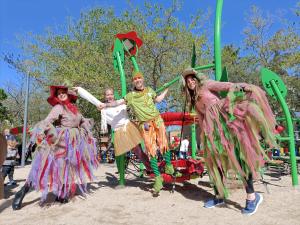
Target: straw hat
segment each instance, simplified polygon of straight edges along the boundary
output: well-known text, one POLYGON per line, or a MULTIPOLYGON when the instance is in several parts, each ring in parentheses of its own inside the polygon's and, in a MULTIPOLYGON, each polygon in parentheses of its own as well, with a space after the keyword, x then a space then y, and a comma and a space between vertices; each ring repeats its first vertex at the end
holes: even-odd
POLYGON ((184 70, 182 74, 183 78, 185 79, 187 76, 192 75, 196 76, 197 77, 196 75, 198 74, 196 70, 192 68, 188 68, 184 70))

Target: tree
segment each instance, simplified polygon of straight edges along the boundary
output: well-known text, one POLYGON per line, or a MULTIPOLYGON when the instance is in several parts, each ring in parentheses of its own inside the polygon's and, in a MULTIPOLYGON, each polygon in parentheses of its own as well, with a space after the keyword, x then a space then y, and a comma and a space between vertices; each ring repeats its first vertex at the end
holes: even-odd
POLYGON ((250 69, 249 70, 249 65, 251 65, 252 61, 250 57, 248 56, 241 56, 241 48, 237 47, 236 47, 232 44, 230 45, 224 46, 222 49, 222 62, 223 66, 227 68, 229 80, 231 82, 241 82, 250 83, 254 84, 259 85, 259 75, 250 69))
MULTIPOLYGON (((51 30, 45 35, 39 35, 29 34, 20 42, 23 53, 19 59, 9 53, 5 55, 5 60, 12 66, 21 72, 27 71, 24 65, 24 59, 29 58, 35 63, 29 74, 40 82, 42 86, 46 84, 62 84, 67 82, 71 86, 82 86, 101 99, 105 87, 112 86, 120 90, 119 74, 113 71, 111 47, 116 33, 124 33, 135 29, 144 42, 137 59, 141 70, 145 75, 146 83, 156 89, 165 82, 171 80, 186 67, 190 64, 191 51, 193 42, 196 43, 198 55, 198 64, 208 63, 210 53, 204 28, 196 25, 200 20, 203 24, 210 14, 199 11, 188 25, 176 19, 175 14, 180 7, 179 1, 174 1, 171 7, 166 9, 158 4, 145 3, 145 11, 132 6, 132 10, 124 11, 120 17, 116 16, 112 8, 95 8, 83 13, 78 21, 71 20, 60 30, 66 30, 64 34, 51 30)), ((86 106, 90 103, 79 101, 80 108, 85 116, 96 118, 95 122, 99 123, 99 114, 95 108, 86 106)), ((183 99, 177 87, 170 91, 173 98, 169 99, 171 106, 179 107, 183 99)), ((132 69, 131 63, 127 62, 125 66, 128 86, 130 86, 132 69)))
POLYGON ((7 97, 7 96, 3 89, 0 89, 0 127, 3 128, 2 125, 3 124, 5 120, 9 120, 9 113, 7 109, 3 104, 3 102, 7 97))
MULTIPOLYGON (((17 79, 17 82, 11 83, 6 83, 6 89, 7 97, 3 103, 5 104, 9 113, 10 121, 12 126, 23 126, 24 120, 25 91, 25 79, 26 79, 25 75, 20 75, 19 79, 17 79)), ((35 80, 31 77, 30 83, 30 87, 28 109, 28 124, 31 125, 45 118, 50 108, 48 103, 46 102, 47 94, 44 88, 35 80)))
MULTIPOLYGON (((248 18, 249 23, 248 27, 244 30, 246 36, 245 41, 245 49, 251 62, 247 66, 253 71, 257 71, 261 67, 267 67, 281 76, 289 90, 287 101, 291 109, 296 111, 300 111, 299 94, 300 84, 299 73, 300 63, 299 65, 300 57, 300 41, 299 28, 295 22, 282 24, 282 28, 272 33, 271 27, 274 22, 272 16, 264 14, 261 10, 254 6, 251 9, 251 14, 248 18)), ((295 10, 297 16, 297 9, 296 11, 295 10)))

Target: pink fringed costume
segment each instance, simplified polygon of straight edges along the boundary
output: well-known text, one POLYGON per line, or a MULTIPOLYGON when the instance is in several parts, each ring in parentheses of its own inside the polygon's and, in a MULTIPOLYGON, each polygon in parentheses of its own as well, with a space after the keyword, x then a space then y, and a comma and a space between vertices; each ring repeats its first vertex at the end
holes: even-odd
POLYGON ((249 175, 252 174, 253 178, 258 178, 265 160, 267 157, 264 150, 261 146, 260 139, 264 138, 265 143, 270 147, 276 146, 276 142, 274 134, 275 124, 275 119, 263 90, 256 86, 243 83, 236 84, 227 82, 221 82, 210 80, 204 80, 199 91, 199 97, 195 104, 195 108, 199 116, 199 123, 201 130, 201 142, 205 151, 205 161, 210 177, 220 197, 228 197, 226 186, 226 178, 230 169, 236 173, 239 178, 245 182, 249 175), (219 94, 223 91, 228 92, 226 98, 220 99, 219 94))
POLYGON ((98 164, 96 153, 96 144, 91 132, 91 124, 89 120, 85 119, 79 112, 73 113, 61 104, 57 104, 53 108, 45 120, 38 123, 35 127, 32 134, 31 141, 38 144, 37 150, 27 182, 31 184, 37 191, 42 191, 42 201, 46 199, 47 193, 52 191, 55 195, 61 198, 68 198, 75 194, 77 184, 81 192, 86 192, 86 180, 93 181, 93 170, 97 168, 98 164), (54 122, 59 124, 56 126, 53 125, 54 122))

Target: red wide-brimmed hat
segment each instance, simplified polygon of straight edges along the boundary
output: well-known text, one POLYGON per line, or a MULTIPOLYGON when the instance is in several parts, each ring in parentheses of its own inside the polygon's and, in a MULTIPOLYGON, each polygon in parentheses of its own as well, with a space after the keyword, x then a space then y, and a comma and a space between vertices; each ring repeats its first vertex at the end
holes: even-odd
POLYGON ((78 97, 74 91, 68 90, 68 87, 64 86, 50 86, 50 95, 47 100, 50 105, 54 106, 59 103, 58 100, 57 95, 56 97, 57 92, 59 89, 63 89, 67 91, 67 94, 70 101, 71 102, 75 103, 78 97))

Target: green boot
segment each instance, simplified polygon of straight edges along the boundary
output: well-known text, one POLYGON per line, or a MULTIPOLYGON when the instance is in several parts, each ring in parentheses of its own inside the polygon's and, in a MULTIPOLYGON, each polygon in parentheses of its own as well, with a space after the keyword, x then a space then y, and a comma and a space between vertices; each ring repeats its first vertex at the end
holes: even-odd
POLYGON ((165 167, 165 173, 171 175, 173 175, 175 171, 174 172, 174 168, 172 164, 166 164, 165 167))
POLYGON ((163 187, 163 178, 160 176, 156 176, 155 178, 155 182, 153 187, 155 192, 155 193, 159 193, 160 191, 163 187))
MULTIPOLYGON (((171 164, 166 164, 165 167, 165 173, 170 175, 174 175, 175 170, 174 169, 173 165, 171 164)), ((176 171, 175 176, 176 177, 181 177, 182 175, 180 172, 176 171)))

